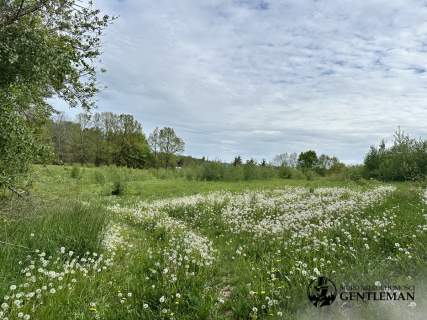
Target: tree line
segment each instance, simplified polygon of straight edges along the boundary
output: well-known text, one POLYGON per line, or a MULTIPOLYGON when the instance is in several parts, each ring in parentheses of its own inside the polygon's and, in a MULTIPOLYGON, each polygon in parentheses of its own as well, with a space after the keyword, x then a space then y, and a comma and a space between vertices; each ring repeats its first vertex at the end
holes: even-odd
POLYGON ((339 161, 336 156, 331 156, 324 154, 319 155, 313 150, 309 150, 299 153, 285 153, 279 154, 273 159, 273 163, 279 166, 290 168, 299 169, 303 172, 313 171, 321 176, 325 176, 329 174, 336 173, 340 172, 345 166, 345 164, 339 161))
POLYGON ((427 176, 427 141, 422 139, 415 139, 406 134, 400 128, 394 132, 394 139, 392 145, 387 147, 384 140, 380 143, 378 147, 372 146, 366 156, 364 162, 364 175, 368 178, 390 181, 407 181, 424 180, 427 176))
POLYGON ((51 161, 56 164, 69 164, 76 163, 85 164, 126 166, 132 168, 170 167, 178 165, 176 155, 184 150, 185 142, 177 136, 174 129, 169 127, 157 128, 146 138, 142 126, 131 114, 116 114, 108 112, 90 114, 83 113, 78 115, 76 122, 66 120, 63 113, 59 113, 56 117, 48 121, 44 129, 44 135, 46 143, 51 146, 54 154, 51 161))
POLYGON ((52 164, 71 164, 76 163, 85 164, 126 166, 132 168, 163 168, 190 166, 205 164, 210 164, 212 168, 216 165, 231 165, 235 167, 242 166, 249 168, 260 167, 288 168, 297 169, 306 172, 311 170, 322 176, 338 171, 344 166, 336 157, 323 154, 318 157, 315 151, 311 150, 302 152, 298 155, 285 153, 277 155, 271 163, 264 159, 259 163, 253 159, 249 159, 244 163, 241 156, 236 156, 231 164, 223 163, 219 161, 209 161, 204 158, 198 159, 188 156, 184 157, 179 154, 184 151, 185 142, 177 136, 174 129, 169 127, 160 128, 156 127, 147 139, 141 125, 131 114, 116 114, 109 112, 104 112, 91 115, 84 113, 77 115, 77 121, 66 120, 63 113, 59 113, 47 123, 44 129, 45 142, 53 148, 52 164))

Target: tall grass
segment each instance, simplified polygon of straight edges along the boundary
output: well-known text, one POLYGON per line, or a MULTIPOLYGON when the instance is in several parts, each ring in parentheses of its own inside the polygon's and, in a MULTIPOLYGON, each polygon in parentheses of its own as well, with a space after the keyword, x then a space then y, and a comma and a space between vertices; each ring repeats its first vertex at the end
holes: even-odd
POLYGON ((61 246, 78 254, 83 254, 88 251, 90 252, 99 251, 102 238, 102 233, 108 222, 105 210, 98 206, 87 205, 74 201, 57 203, 53 206, 34 209, 30 207, 22 209, 17 213, 0 214, 1 225, 0 230, 0 297, 8 285, 10 280, 20 276, 19 271, 21 267, 18 263, 28 255, 38 250, 45 252, 47 256, 55 253, 61 246))
POLYGON ((241 165, 237 166, 227 165, 216 162, 209 162, 202 165, 187 167, 178 170, 178 175, 187 179, 188 180, 213 181, 239 181, 258 180, 278 178, 280 177, 280 173, 279 168, 271 166, 265 166, 265 167, 253 165, 241 165))

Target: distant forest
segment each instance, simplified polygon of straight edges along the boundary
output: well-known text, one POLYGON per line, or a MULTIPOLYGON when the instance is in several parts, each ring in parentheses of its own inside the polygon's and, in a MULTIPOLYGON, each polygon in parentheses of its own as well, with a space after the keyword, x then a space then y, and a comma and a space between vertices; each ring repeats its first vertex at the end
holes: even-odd
MULTIPOLYGON (((60 113, 46 124, 43 134, 45 142, 52 147, 51 163, 60 164, 69 164, 78 163, 83 164, 128 166, 132 168, 179 167, 197 165, 207 162, 219 162, 208 160, 204 157, 200 159, 179 154, 184 151, 185 142, 177 136, 174 129, 169 127, 155 129, 147 138, 140 123, 130 114, 116 114, 109 112, 91 114, 79 114, 76 121, 66 120, 64 114, 60 113)), ((314 151, 310 150, 301 154, 291 153, 278 154, 270 163, 264 159, 258 163, 253 159, 243 160, 240 156, 236 156, 231 164, 235 166, 243 165, 274 166, 285 166, 295 168, 315 169, 319 174, 333 168, 337 169, 344 166, 336 157, 325 155, 317 156, 314 151)))
POLYGON ((104 112, 91 115, 85 114, 79 114, 76 121, 65 120, 64 114, 60 113, 46 124, 43 131, 43 140, 52 147, 51 162, 55 164, 69 164, 78 163, 83 164, 127 166, 133 168, 173 167, 182 165, 184 161, 189 164, 203 161, 204 160, 177 155, 184 150, 184 141, 177 136, 173 128, 166 127, 161 129, 157 128, 147 138, 143 131, 142 126, 132 115, 104 112))
POLYGON ((182 155, 186 144, 176 133, 174 129, 169 127, 157 128, 146 137, 141 124, 132 115, 104 112, 91 115, 79 114, 76 121, 66 120, 64 114, 60 113, 45 124, 42 131, 42 140, 51 150, 48 162, 55 164, 89 164, 97 166, 108 165, 124 166, 132 168, 180 168, 187 167, 198 168, 190 173, 195 179, 212 180, 220 180, 229 179, 233 180, 276 177, 289 178, 310 178, 317 176, 332 176, 348 179, 374 178, 380 180, 393 180, 397 181, 425 179, 427 171, 427 142, 421 139, 417 140, 405 135, 400 129, 395 132, 393 145, 387 148, 384 141, 377 147, 372 146, 365 157, 363 165, 347 166, 339 161, 336 157, 323 154, 318 156, 315 151, 309 150, 299 153, 280 153, 270 161, 264 159, 258 162, 253 159, 243 160, 238 154, 230 164, 222 162, 182 155))

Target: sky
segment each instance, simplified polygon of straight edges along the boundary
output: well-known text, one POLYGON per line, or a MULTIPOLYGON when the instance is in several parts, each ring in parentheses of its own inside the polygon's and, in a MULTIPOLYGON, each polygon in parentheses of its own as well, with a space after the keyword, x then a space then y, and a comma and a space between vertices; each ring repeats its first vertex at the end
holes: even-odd
MULTIPOLYGON (((248 158, 271 160, 278 153, 311 150, 336 156, 345 163, 361 163, 370 146, 385 138, 389 140, 398 126, 413 137, 427 138, 427 0, 282 0, 278 1, 234 0, 98 0, 94 3, 105 13, 119 17, 108 29, 103 39, 103 53, 100 64, 107 72, 99 76, 100 86, 106 86, 97 96, 97 112, 131 113, 140 121, 147 136, 155 127, 171 126, 186 143, 185 155, 229 161, 236 155, 248 158)), ((55 106, 72 118, 82 110, 71 110, 60 102, 55 106)))

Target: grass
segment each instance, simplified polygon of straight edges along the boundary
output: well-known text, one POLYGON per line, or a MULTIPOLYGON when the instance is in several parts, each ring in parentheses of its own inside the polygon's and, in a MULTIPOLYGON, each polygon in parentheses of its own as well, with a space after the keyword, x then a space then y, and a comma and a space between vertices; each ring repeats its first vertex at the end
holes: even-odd
POLYGON ((395 191, 382 191, 382 184, 375 182, 330 181, 326 179, 304 180, 271 179, 240 182, 209 181, 189 181, 181 178, 159 179, 145 171, 116 168, 101 168, 43 167, 37 166, 32 187, 32 200, 5 203, 1 215, 0 242, 0 304, 8 303, 8 319, 18 319, 19 312, 36 319, 88 319, 310 319, 315 318, 336 319, 420 318, 427 308, 422 298, 417 299, 417 307, 408 307, 408 303, 386 304, 336 301, 332 306, 318 309, 310 305, 306 295, 307 285, 318 272, 334 280, 336 284, 373 284, 377 281, 384 283, 415 285, 418 298, 426 292, 426 206, 420 186, 408 183, 395 184, 395 191), (124 186, 116 197, 111 194, 117 181, 124 186), (20 299, 21 309, 12 303, 20 299), (308 214, 304 219, 299 220, 300 215, 308 214), (32 292, 36 297, 25 297, 32 292), (10 298, 2 302, 4 295, 10 298))
POLYGON ((43 251, 47 256, 55 254, 60 247, 66 247, 80 255, 88 251, 93 252, 99 252, 102 238, 102 233, 108 222, 108 217, 104 209, 98 206, 87 206, 75 201, 65 201, 59 204, 36 208, 29 206, 22 208, 17 212, 3 213, 0 217, 2 222, 0 230, 0 239, 2 247, 0 251, 0 296, 4 296, 12 280, 18 276, 22 267, 18 262, 25 260, 28 254, 33 253, 37 250, 43 251))
POLYGON ((375 182, 360 182, 337 180, 329 180, 325 178, 319 178, 315 180, 308 180, 304 179, 296 180, 275 178, 264 180, 234 181, 190 181, 182 177, 170 175, 174 178, 164 179, 155 178, 151 170, 145 170, 111 167, 90 168, 86 167, 79 168, 67 166, 50 166, 35 166, 33 174, 32 191, 35 196, 45 199, 61 199, 65 193, 70 197, 88 199, 92 201, 95 198, 110 196, 115 184, 120 181, 126 188, 125 196, 126 200, 151 200, 224 190, 234 191, 281 188, 285 186, 297 186, 314 187, 325 186, 329 187, 340 186, 358 186, 366 184, 375 184, 375 182), (73 177, 78 170, 77 179, 73 177))

